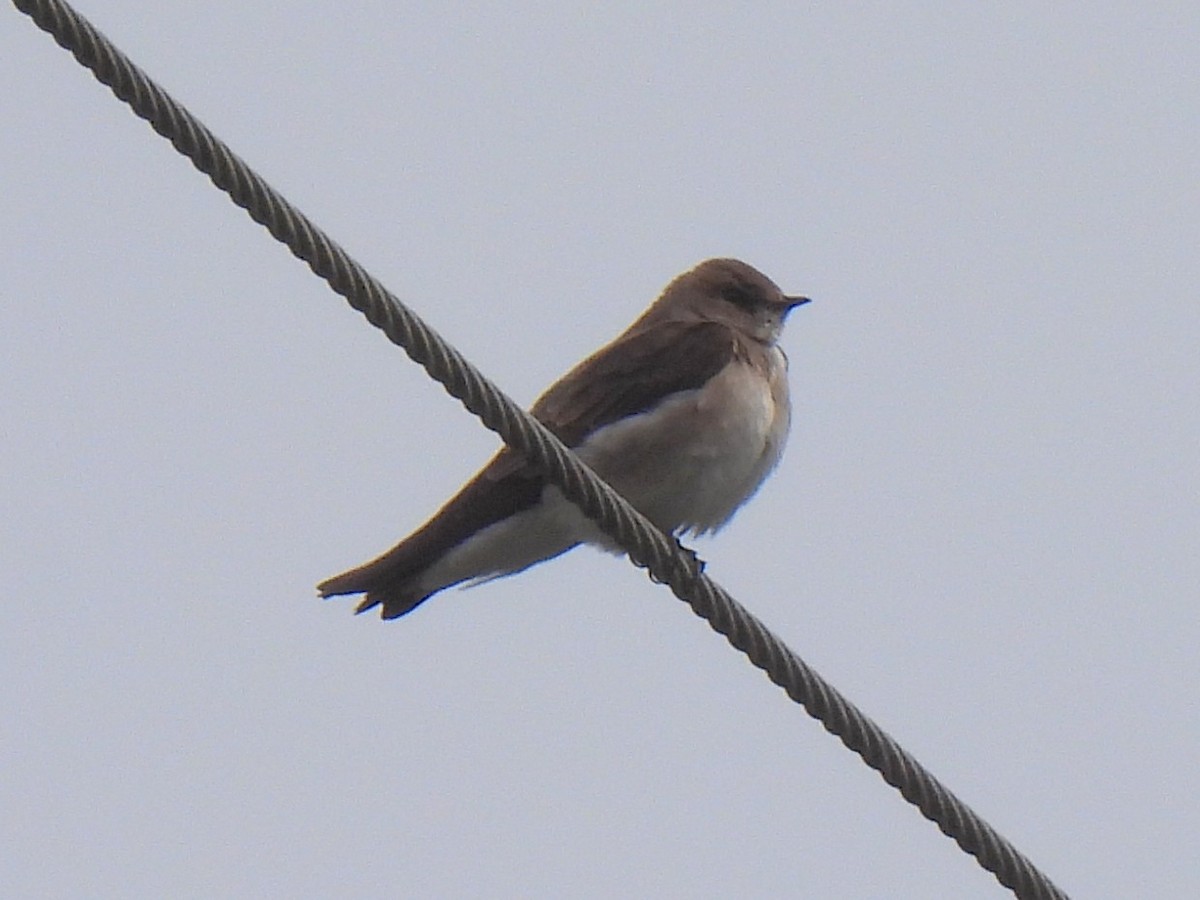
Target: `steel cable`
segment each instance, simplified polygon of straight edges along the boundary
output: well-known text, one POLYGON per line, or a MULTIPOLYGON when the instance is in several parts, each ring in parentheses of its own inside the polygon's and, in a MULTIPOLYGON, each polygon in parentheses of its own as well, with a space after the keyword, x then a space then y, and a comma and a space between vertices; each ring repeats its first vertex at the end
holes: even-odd
POLYGON ((536 420, 527 414, 279 194, 68 5, 58 0, 13 0, 17 8, 28 15, 209 178, 404 351, 489 428, 544 469, 549 479, 625 548, 632 561, 670 589, 845 744, 1018 897, 1045 900, 1067 896, 1012 845, 794 653, 705 573, 696 558, 662 533, 602 481, 536 420))

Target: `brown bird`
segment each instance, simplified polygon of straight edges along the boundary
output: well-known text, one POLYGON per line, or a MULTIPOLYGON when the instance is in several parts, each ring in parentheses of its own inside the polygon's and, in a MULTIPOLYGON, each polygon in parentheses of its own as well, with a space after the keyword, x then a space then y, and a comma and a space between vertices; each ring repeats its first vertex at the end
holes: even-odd
MULTIPOLYGON (((790 423, 786 357, 777 344, 787 313, 809 299, 786 295, 762 273, 737 259, 712 259, 677 277, 627 330, 558 380, 535 403, 530 412, 663 532, 674 535, 716 531, 753 495, 780 458, 790 423)), ((518 572, 586 542, 616 552, 615 544, 519 454, 505 447, 422 527, 377 559, 319 584, 321 597, 364 593, 358 613, 381 605, 383 619, 403 616, 441 589, 464 582, 473 584, 518 572)))

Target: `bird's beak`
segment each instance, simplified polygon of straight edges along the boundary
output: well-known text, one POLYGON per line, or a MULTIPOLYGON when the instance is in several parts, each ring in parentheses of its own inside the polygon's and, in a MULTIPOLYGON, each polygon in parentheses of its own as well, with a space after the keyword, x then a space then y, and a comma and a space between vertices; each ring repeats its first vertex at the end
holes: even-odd
POLYGON ((788 304, 789 311, 799 306, 812 302, 811 298, 800 296, 785 296, 784 299, 788 304))

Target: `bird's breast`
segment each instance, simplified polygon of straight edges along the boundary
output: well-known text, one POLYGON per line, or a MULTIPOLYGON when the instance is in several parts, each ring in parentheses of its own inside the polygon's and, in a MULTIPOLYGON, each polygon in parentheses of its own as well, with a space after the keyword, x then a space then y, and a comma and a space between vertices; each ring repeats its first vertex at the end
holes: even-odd
POLYGON ((786 378, 786 363, 782 352, 772 346, 749 360, 737 359, 699 388, 671 395, 649 410, 599 429, 577 449, 585 461, 663 530, 703 532, 717 529, 752 495, 779 459, 789 425, 790 414, 786 378))

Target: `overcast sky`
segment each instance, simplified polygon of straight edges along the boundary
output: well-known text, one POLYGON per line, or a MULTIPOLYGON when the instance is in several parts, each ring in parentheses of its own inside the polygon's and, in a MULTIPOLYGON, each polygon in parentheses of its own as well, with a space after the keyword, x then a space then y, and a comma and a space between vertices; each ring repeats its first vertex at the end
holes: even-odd
MULTIPOLYGON (((796 312, 784 337, 796 406, 792 439, 778 472, 725 532, 696 544, 714 576, 1075 897, 1200 897, 1200 302, 1200 8, 1193 2, 1138 4, 712 4, 267 4, 80 0, 83 13, 521 403, 632 320, 672 276, 711 255, 737 255, 815 303, 796 312)), ((552 896, 996 898, 1002 888, 677 600, 623 560, 585 549, 512 579, 442 595, 396 623, 351 615, 351 602, 316 600, 314 583, 383 550, 423 520, 491 453, 497 440, 15 9, 0 12, 0 272, 0 572, 0 894, 13 897, 552 896)))

